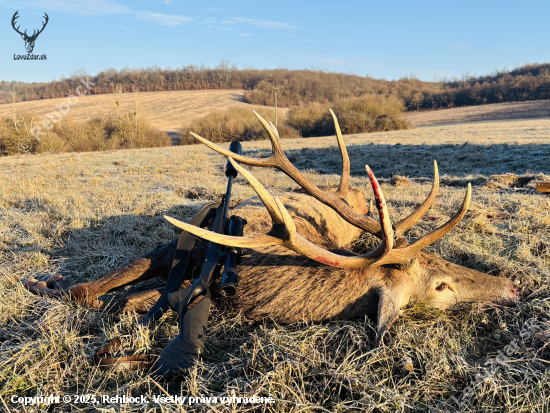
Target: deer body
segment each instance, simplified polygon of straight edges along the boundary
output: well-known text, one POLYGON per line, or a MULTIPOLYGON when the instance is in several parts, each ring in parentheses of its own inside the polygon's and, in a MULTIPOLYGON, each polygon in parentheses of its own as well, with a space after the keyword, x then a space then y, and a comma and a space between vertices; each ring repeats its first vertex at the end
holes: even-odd
MULTIPOLYGON (((306 318, 315 321, 338 318, 350 318, 364 311, 358 306, 350 312, 350 305, 360 300, 371 289, 369 283, 375 279, 360 269, 349 270, 329 267, 280 246, 269 246, 259 249, 244 257, 239 267, 240 277, 240 286, 237 294, 230 302, 235 308, 244 311, 250 318, 259 319, 269 317, 281 322, 293 322, 306 318)), ((311 242, 332 250, 346 250, 363 232, 347 223, 330 208, 306 194, 292 193, 281 197, 294 220, 300 233, 311 242)), ((245 236, 251 236, 263 233, 269 228, 271 221, 259 198, 255 197, 246 201, 234 208, 232 213, 246 218, 248 223, 245 227, 245 236)), ((358 211, 367 212, 367 205, 361 192, 353 191, 353 205, 358 211)))

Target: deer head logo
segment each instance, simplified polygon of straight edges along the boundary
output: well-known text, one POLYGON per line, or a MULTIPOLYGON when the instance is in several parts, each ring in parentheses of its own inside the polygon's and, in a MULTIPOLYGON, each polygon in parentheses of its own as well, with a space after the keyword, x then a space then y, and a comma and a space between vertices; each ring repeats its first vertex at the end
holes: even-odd
POLYGON ((27 35, 27 29, 23 33, 19 31, 19 26, 15 28, 16 20, 18 17, 18 11, 12 16, 12 25, 15 31, 20 34, 25 42, 25 46, 28 53, 32 53, 34 48, 35 41, 39 34, 43 31, 47 24, 49 20, 48 14, 44 13, 45 23, 44 21, 43 26, 38 32, 34 30, 32 35, 30 36, 27 35))

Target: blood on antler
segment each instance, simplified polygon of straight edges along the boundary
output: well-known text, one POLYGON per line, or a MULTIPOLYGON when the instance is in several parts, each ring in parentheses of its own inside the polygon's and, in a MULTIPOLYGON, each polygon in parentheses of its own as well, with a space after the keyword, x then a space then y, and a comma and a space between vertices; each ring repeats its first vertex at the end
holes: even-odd
POLYGON ((374 193, 375 203, 379 213, 380 223, 370 216, 357 213, 347 203, 347 197, 350 173, 350 162, 340 129, 335 114, 331 111, 335 124, 337 137, 343 164, 340 184, 336 192, 323 191, 305 178, 303 174, 288 160, 282 149, 278 131, 272 123, 268 123, 258 114, 254 112, 270 137, 272 145, 272 155, 262 159, 256 159, 234 154, 193 133, 194 137, 222 155, 228 156, 230 161, 254 188, 270 214, 273 226, 266 234, 254 237, 234 237, 214 233, 182 222, 170 217, 165 217, 168 221, 180 228, 210 241, 234 247, 254 248, 271 245, 280 245, 324 264, 344 268, 356 268, 389 264, 408 264, 420 251, 441 238, 455 227, 465 215, 471 198, 471 186, 468 185, 467 193, 459 210, 449 221, 434 231, 410 244, 400 243, 401 247, 394 248, 394 240, 415 224, 424 215, 434 202, 439 184, 437 164, 434 160, 435 176, 431 192, 422 205, 413 213, 393 226, 390 219, 383 192, 372 170, 366 166, 374 193), (235 161, 251 166, 274 167, 282 171, 290 177, 311 195, 334 210, 349 223, 379 237, 382 241, 374 250, 359 256, 345 256, 336 254, 319 247, 297 233, 295 225, 287 210, 278 198, 273 199, 269 193, 253 175, 238 165, 235 161))

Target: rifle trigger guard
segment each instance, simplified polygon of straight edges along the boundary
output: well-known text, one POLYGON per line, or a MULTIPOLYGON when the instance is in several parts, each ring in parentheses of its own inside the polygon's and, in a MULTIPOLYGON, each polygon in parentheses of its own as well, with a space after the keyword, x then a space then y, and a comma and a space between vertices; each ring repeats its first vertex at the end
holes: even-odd
POLYGON ((189 305, 196 297, 204 292, 196 283, 182 290, 171 293, 168 296, 168 300, 170 307, 181 315, 185 313, 189 305))

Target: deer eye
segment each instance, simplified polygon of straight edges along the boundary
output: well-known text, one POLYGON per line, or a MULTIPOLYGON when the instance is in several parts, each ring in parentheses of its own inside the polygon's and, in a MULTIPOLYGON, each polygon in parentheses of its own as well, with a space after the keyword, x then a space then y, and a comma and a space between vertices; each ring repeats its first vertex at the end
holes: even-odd
POLYGON ((446 287, 447 289, 447 284, 443 283, 439 284, 436 288, 437 291, 441 291, 445 290, 446 287))

